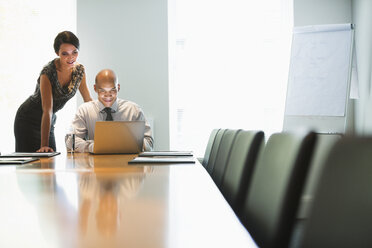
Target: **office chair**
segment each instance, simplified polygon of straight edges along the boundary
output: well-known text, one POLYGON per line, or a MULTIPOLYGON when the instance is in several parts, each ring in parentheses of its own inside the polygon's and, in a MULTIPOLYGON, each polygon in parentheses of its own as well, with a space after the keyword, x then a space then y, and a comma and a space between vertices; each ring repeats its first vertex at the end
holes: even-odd
POLYGON ((204 156, 201 163, 206 169, 207 167, 210 155, 215 138, 220 129, 213 129, 209 137, 209 138, 204 155, 204 156))
POLYGON ((320 173, 325 161, 328 157, 330 151, 333 147, 337 141, 341 139, 343 135, 334 133, 335 134, 318 133, 317 135, 315 147, 313 157, 312 157, 307 177, 302 195, 298 213, 297 216, 298 219, 306 219, 311 205, 315 188, 319 179, 320 173))
POLYGON ((335 144, 328 157, 323 167, 319 181, 315 191, 313 203, 307 220, 305 221, 304 230, 300 237, 299 247, 372 247, 372 237, 371 233, 372 227, 372 152, 372 137, 344 137, 335 144))
POLYGON ((210 174, 216 185, 219 186, 221 183, 223 175, 225 171, 226 165, 230 155, 231 148, 236 136, 241 130, 235 130, 227 129, 224 134, 221 140, 220 146, 218 152, 214 166, 211 171, 210 174))
POLYGON ((252 181, 249 186, 247 192, 240 219, 259 247, 267 248, 278 247, 288 247, 289 243, 290 235, 296 219, 296 215, 303 187, 316 139, 315 133, 311 132, 306 134, 290 133, 283 132, 271 135, 263 151, 258 158, 257 164, 252 176, 252 181))
POLYGON ((263 148, 264 142, 264 133, 261 131, 246 131, 242 130, 237 135, 231 149, 230 157, 227 163, 225 172, 221 181, 220 189, 225 198, 233 209, 237 215, 239 215, 249 183, 250 182, 259 151, 263 148))
POLYGON ((225 133, 226 129, 220 129, 216 135, 211 151, 208 162, 206 169, 210 175, 213 170, 214 166, 218 152, 221 141, 224 133, 225 133))

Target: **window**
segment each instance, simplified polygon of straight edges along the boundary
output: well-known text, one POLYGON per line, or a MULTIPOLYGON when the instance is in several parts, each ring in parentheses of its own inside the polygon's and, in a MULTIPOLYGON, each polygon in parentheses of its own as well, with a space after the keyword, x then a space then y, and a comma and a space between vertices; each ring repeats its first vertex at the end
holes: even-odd
MULTIPOLYGON (((13 152, 15 149, 15 143, 13 127, 15 115, 18 108, 34 91, 39 74, 43 66, 56 57, 53 47, 54 38, 60 32, 65 30, 76 31, 76 0, 52 0, 48 1, 38 0, 29 1, 25 0, 10 1, 0 0, 0 52, 1 56, 0 65, 0 83, 1 87, 0 96, 0 111, 2 119, 0 133, 1 140, 0 147, 0 152, 13 152)), ((58 150, 65 149, 64 142, 65 126, 70 125, 71 113, 75 113, 76 105, 76 100, 71 100, 61 111, 57 113, 57 123, 55 132, 57 145, 58 150)))
POLYGON ((280 132, 282 129, 289 62, 292 25, 292 0, 272 0, 256 1, 234 0, 174 0, 174 7, 169 11, 175 11, 169 15, 173 17, 170 32, 170 120, 171 150, 193 150, 198 157, 202 157, 212 128, 227 128, 253 130, 264 130, 267 138, 272 132, 280 132))

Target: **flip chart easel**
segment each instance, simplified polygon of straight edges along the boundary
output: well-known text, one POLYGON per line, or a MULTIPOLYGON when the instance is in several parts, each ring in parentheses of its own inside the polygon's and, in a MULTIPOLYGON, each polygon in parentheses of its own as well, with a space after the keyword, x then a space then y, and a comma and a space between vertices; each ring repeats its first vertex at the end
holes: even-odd
POLYGON ((293 34, 291 55, 283 129, 285 131, 297 129, 311 129, 320 133, 344 133, 346 127, 347 107, 349 96, 350 87, 353 38, 353 24, 334 24, 332 25, 322 25, 298 27, 294 27, 293 34))

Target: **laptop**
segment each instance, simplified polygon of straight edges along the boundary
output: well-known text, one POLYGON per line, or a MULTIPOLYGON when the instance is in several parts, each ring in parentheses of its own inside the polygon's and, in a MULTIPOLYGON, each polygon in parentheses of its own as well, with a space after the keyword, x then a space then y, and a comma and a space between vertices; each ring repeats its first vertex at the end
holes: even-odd
POLYGON ((145 125, 145 121, 97 121, 95 127, 93 154, 134 154, 142 152, 145 125))

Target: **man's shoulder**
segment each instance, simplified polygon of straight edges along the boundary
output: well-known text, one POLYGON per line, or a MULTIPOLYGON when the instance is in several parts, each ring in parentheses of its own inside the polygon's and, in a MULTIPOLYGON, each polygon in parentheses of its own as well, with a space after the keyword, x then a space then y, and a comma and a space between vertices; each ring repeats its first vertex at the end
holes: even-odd
POLYGON ((120 99, 118 98, 117 100, 119 108, 131 108, 140 109, 140 106, 136 103, 128 100, 120 99))
POLYGON ((92 100, 94 101, 85 102, 80 105, 78 109, 79 112, 91 111, 96 109, 98 105, 97 102, 97 100, 92 100))

